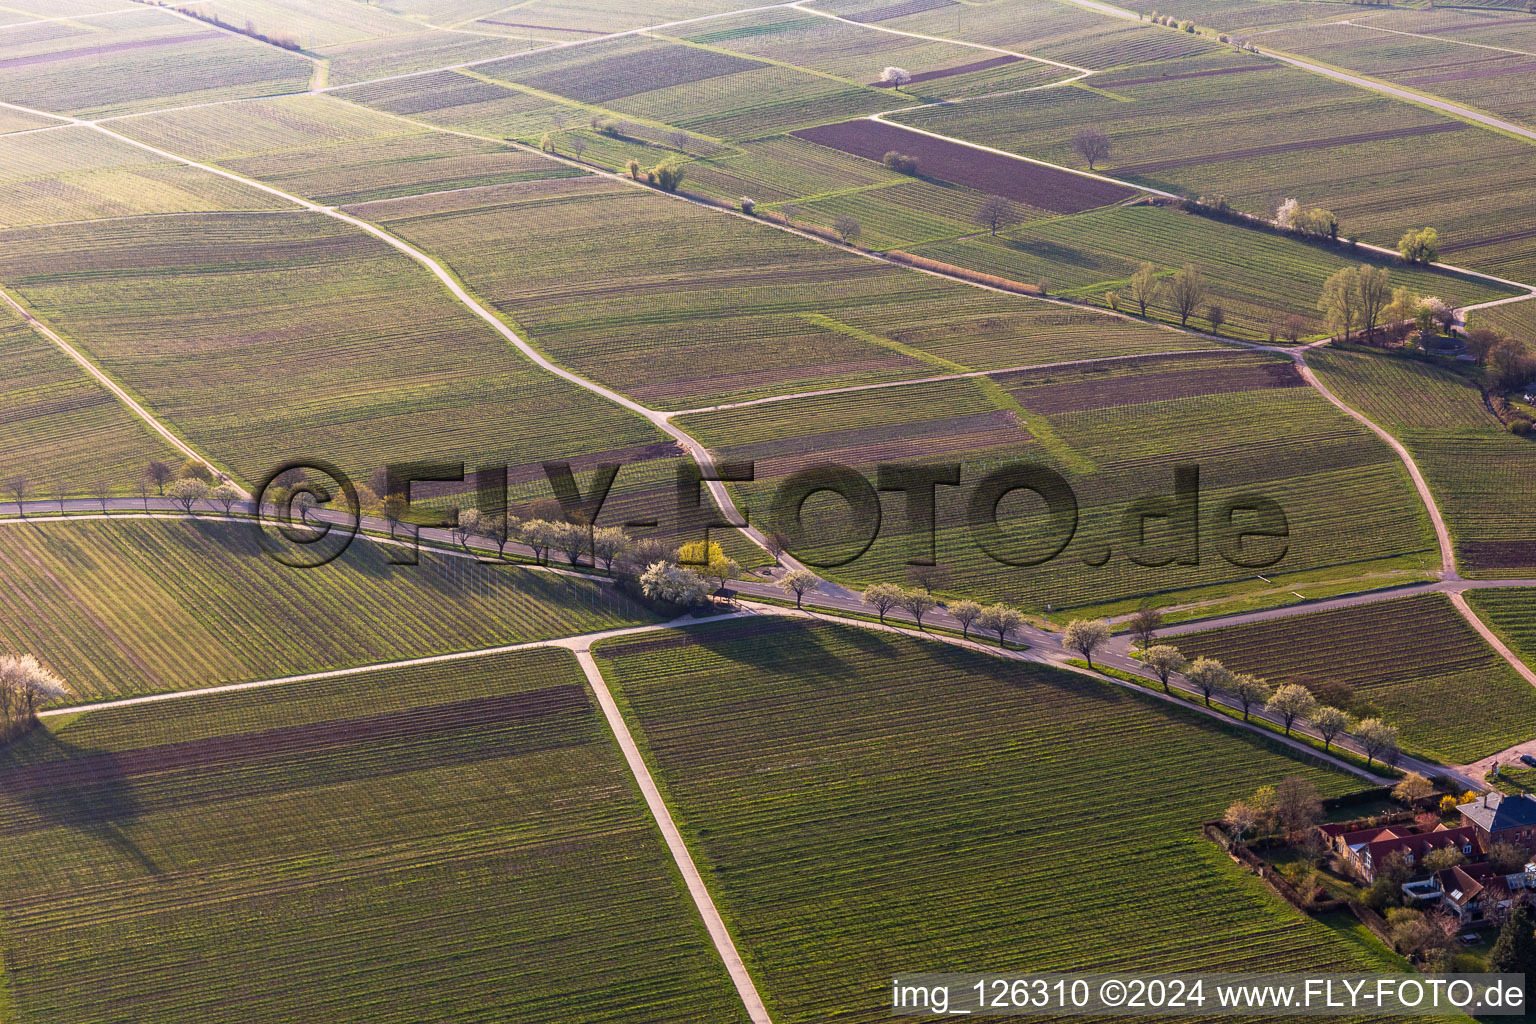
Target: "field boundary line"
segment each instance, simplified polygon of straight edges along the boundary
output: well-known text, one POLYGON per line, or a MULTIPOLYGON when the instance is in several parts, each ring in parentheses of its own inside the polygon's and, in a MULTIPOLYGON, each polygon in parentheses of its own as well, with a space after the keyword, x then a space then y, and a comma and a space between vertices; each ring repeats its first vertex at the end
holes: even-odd
POLYGON ((324 61, 302 49, 295 50, 286 48, 220 23, 196 18, 175 7, 161 5, 150 0, 135 0, 151 10, 164 12, 195 25, 203 25, 262 47, 266 47, 301 58, 317 66, 323 65, 324 61))
POLYGON ((905 108, 895 111, 867 115, 865 119, 975 150, 1035 165, 1054 169, 1082 177, 1116 185, 1138 193, 1144 193, 1175 200, 1184 198, 1176 193, 1138 184, 1105 175, 1057 164, 964 139, 946 135, 888 119, 888 114, 927 109, 935 104, 927 104, 905 108))
POLYGON ((753 1024, 773 1024, 762 1000, 677 826, 591 653, 589 641, 573 650, 650 811, 660 831, 715 946, 753 1024))
POLYGON ((929 41, 977 49, 1049 65, 1076 72, 1084 76, 1095 73, 1091 69, 986 44, 972 42, 896 29, 877 24, 861 22, 805 6, 806 0, 795 0, 786 6, 793 9, 860 28, 929 41))
MULTIPOLYGON (((227 474, 190 446, 145 408, 82 353, 14 299, 4 288, 0 286, 0 300, 20 315, 35 332, 51 342, 88 373, 89 376, 119 400, 126 408, 184 456, 206 467, 218 478, 227 478, 227 474)), ((250 493, 230 480, 243 497, 249 499, 250 493)))
POLYGON ((792 1, 775 3, 704 15, 581 39, 558 41, 544 46, 422 70, 327 86, 315 91, 325 93, 474 67, 486 64, 636 35, 641 35, 682 25, 793 6, 792 1))
POLYGON ((1418 33, 1379 27, 1348 19, 1327 24, 1344 25, 1365 30, 1417 38, 1463 46, 1491 50, 1511 54, 1536 57, 1536 52, 1515 49, 1450 38, 1427 33, 1418 33))
POLYGON ((1201 349, 1185 349, 1146 353, 1138 353, 991 369, 967 371, 917 378, 852 385, 765 397, 711 406, 669 412, 669 416, 689 416, 737 409, 787 401, 909 386, 915 386, 957 380, 1116 362, 1214 354, 1222 349, 1205 348, 1201 349))
MULTIPOLYGON (((1496 117, 1430 94, 1421 93, 1358 73, 1336 68, 1282 51, 1269 49, 1251 43, 1260 54, 1318 75, 1334 79, 1354 86, 1441 111, 1464 121, 1474 122, 1490 129, 1516 135, 1536 142, 1536 131, 1525 129, 1496 117)), ((1143 20, 1137 13, 1096 0, 1059 0, 1062 2, 1121 19, 1139 22, 1143 20)), ((1244 33, 1231 33, 1241 39, 1244 33)))
POLYGON ((150 9, 150 5, 137 5, 139 6, 67 16, 34 18, 26 21, 17 22, 0 25, 0 32, 32 25, 57 22, 69 22, 122 14, 138 13, 146 9, 150 9))
POLYGON ((535 649, 556 647, 569 649, 572 644, 682 627, 692 623, 743 617, 748 613, 735 613, 708 619, 696 619, 686 615, 663 623, 653 623, 630 627, 621 627, 568 637, 561 637, 423 656, 398 660, 185 690, 114 699, 51 709, 39 712, 38 718, 57 717, 230 693, 345 677, 379 671, 446 663, 535 649))

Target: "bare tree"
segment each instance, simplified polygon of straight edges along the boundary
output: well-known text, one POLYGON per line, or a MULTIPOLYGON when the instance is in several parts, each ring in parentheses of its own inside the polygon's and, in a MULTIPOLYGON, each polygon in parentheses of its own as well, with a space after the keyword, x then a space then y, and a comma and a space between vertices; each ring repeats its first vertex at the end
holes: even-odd
POLYGON ((30 486, 30 481, 26 476, 18 474, 7 478, 5 486, 12 496, 17 507, 18 514, 25 516, 24 502, 30 486))
POLYGON ((111 484, 103 479, 97 479, 91 483, 91 491, 96 496, 103 514, 107 513, 111 492, 111 484))
POLYGON ((861 225, 858 219, 850 215, 842 214, 835 217, 833 223, 834 230, 845 244, 853 244, 861 234, 861 225))
POLYGON ((1203 302, 1207 294, 1207 287, 1199 270, 1191 264, 1186 264, 1170 281, 1168 289, 1170 298, 1174 311, 1179 315, 1181 327, 1187 327, 1189 317, 1203 302))
POLYGON ((150 481, 154 483, 160 495, 164 496, 166 485, 176 476, 171 466, 160 460, 152 460, 146 467, 145 474, 150 481))
POLYGON ((1207 306, 1206 313, 1206 318, 1208 322, 1212 333, 1219 333, 1226 319, 1226 315, 1223 307, 1214 303, 1207 306))
POLYGON ((1095 162, 1109 158, 1112 148, 1112 143, 1108 134, 1101 129, 1094 127, 1087 127, 1078 132, 1073 141, 1072 148, 1075 153, 1087 162, 1091 171, 1095 169, 1095 162))
POLYGON ((1145 649, 1151 645, 1157 630, 1162 625, 1163 617, 1161 610, 1149 603, 1144 603, 1126 620, 1137 647, 1145 649))
POLYGON ((570 145, 573 155, 579 161, 582 157, 584 152, 587 147, 587 142, 584 136, 578 133, 572 135, 570 145))
POLYGON ((988 229, 994 237, 1000 229, 1020 223, 1022 218, 1018 211, 1008 199, 999 195, 988 195, 977 209, 974 219, 977 224, 988 229))

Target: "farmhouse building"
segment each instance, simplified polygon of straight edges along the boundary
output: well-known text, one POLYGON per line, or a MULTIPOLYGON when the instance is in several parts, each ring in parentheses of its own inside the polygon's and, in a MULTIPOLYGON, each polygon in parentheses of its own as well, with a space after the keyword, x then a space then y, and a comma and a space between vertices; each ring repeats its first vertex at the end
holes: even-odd
POLYGON ((1372 882, 1387 857, 1400 851, 1410 868, 1418 864, 1432 851, 1450 847, 1471 860, 1481 855, 1476 829, 1467 825, 1452 828, 1442 825, 1429 832, 1420 832, 1409 826, 1395 825, 1372 828, 1346 833, 1323 829, 1330 837, 1339 856, 1366 882, 1372 882))
POLYGON ((1456 916, 1463 925, 1480 922, 1494 914, 1500 901, 1507 899, 1509 892, 1503 877, 1497 874, 1490 865, 1483 863, 1475 865, 1459 865, 1435 873, 1434 880, 1441 893, 1441 906, 1448 912, 1456 916))
POLYGON ((1465 826, 1473 827, 1481 845, 1485 848, 1493 843, 1506 842, 1518 845, 1528 850, 1536 849, 1536 799, 1528 795, 1508 796, 1496 791, 1489 791, 1476 800, 1459 806, 1458 810, 1465 826))

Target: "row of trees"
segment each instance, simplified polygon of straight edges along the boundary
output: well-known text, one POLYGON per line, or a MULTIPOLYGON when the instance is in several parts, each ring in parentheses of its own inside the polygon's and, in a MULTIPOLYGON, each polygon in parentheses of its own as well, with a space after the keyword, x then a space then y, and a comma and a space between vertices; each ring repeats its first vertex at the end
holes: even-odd
POLYGON ((1303 207, 1295 198, 1286 198, 1278 208, 1273 222, 1275 227, 1309 238, 1337 242, 1340 234, 1340 224, 1333 212, 1321 207, 1303 207))
POLYGON ((1225 695, 1240 708, 1245 722, 1249 721, 1252 710, 1262 708, 1276 718, 1288 737, 1298 723, 1309 722, 1323 739, 1326 752, 1338 737, 1352 733, 1371 765, 1378 759, 1393 765, 1401 754, 1397 730, 1375 716, 1358 721, 1339 708, 1321 704, 1307 687, 1294 683, 1271 688, 1267 681, 1253 674, 1231 672, 1216 658, 1199 657, 1189 662, 1175 646, 1164 644, 1149 644, 1141 653, 1142 663, 1155 674, 1167 692, 1171 693, 1170 680, 1179 673, 1202 695, 1207 708, 1215 695, 1225 695))
MULTIPOLYGON (((1149 262, 1142 262, 1129 281, 1127 295, 1142 317, 1146 317, 1148 308, 1165 299, 1171 309, 1179 318, 1181 327, 1187 327, 1189 319, 1205 305, 1205 316, 1213 332, 1218 331, 1225 322, 1225 311, 1220 305, 1205 303, 1211 291, 1200 269, 1192 264, 1187 264, 1169 278, 1160 277, 1157 266, 1149 262)), ((1110 291, 1105 296, 1108 306, 1118 311, 1121 305, 1121 297, 1118 292, 1110 291)))
MULTIPOLYGON (((1523 386, 1536 380, 1536 353, 1529 342, 1509 336, 1492 328, 1480 327, 1467 331, 1467 351, 1482 368, 1485 384, 1491 391, 1500 392, 1523 386)), ((1515 433, 1530 433, 1530 427, 1519 428, 1518 424, 1523 417, 1512 413, 1503 403, 1502 395, 1493 395, 1490 399, 1495 409, 1515 433)))
MULTIPOLYGON (((177 468, 162 460, 154 460, 148 463, 138 480, 138 490, 147 511, 150 493, 169 498, 189 513, 197 503, 205 500, 223 504, 226 515, 241 497, 241 492, 225 479, 219 478, 202 462, 189 458, 177 468)), ((5 491, 15 503, 19 514, 25 515, 24 503, 37 492, 35 483, 26 474, 16 474, 4 479, 5 491)), ((109 480, 102 479, 91 483, 87 489, 99 502, 104 513, 115 489, 109 480)), ((48 494, 62 512, 67 495, 62 487, 57 487, 48 494)))
POLYGON ((69 689, 60 678, 31 655, 0 656, 0 742, 6 741, 28 730, 36 723, 38 709, 49 702, 68 695, 69 689))

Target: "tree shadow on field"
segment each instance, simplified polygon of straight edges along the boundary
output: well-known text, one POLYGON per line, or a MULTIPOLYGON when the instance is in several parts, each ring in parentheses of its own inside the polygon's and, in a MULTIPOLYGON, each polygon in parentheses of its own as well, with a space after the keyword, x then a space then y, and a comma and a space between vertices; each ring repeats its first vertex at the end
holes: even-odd
POLYGON ((1052 264, 1070 266, 1093 270, 1103 269, 1105 261, 1102 257, 1077 248, 1037 238, 1026 238, 1016 239, 999 237, 1002 245, 1017 252, 1046 261, 1052 264))
POLYGON ((161 875, 161 868, 124 832, 124 826, 139 817, 143 810, 130 778, 114 753, 82 747, 68 742, 46 728, 40 726, 15 743, 12 752, 26 761, 18 765, 13 757, 0 755, 0 793, 7 793, 14 803, 46 823, 94 838, 150 875, 161 875))
POLYGON ((38 522, 29 523, 36 535, 35 540, 43 548, 47 550, 50 559, 74 568, 88 570, 96 568, 98 564, 88 545, 72 537, 70 531, 59 529, 49 529, 46 524, 38 522))

